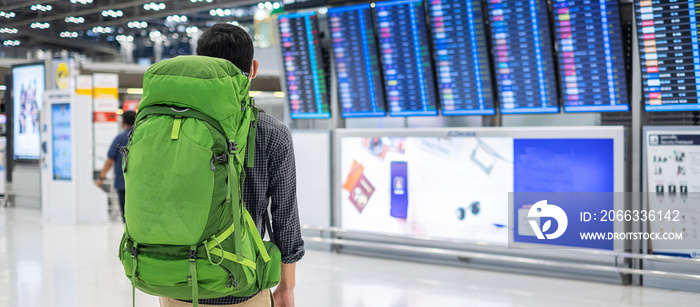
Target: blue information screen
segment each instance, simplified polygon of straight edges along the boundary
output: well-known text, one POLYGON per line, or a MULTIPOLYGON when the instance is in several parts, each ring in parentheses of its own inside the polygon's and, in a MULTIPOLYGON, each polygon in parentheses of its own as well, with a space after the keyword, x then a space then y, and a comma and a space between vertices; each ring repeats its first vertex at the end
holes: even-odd
POLYGON ((326 76, 323 66, 321 50, 318 39, 318 30, 317 17, 315 12, 279 15, 279 24, 281 40, 281 45, 286 81, 287 96, 290 106, 290 118, 330 118, 329 99, 326 76))
POLYGON ((72 180, 72 142, 71 123, 70 104, 66 103, 61 104, 52 104, 51 108, 52 134, 52 146, 53 180, 72 180))
POLYGON ((635 1, 639 48, 641 59, 645 111, 685 111, 700 110, 700 103, 697 99, 700 95, 700 51, 698 45, 698 31, 696 6, 700 5, 700 1, 692 0, 659 0, 655 1, 635 1))
POLYGON ((443 115, 494 115, 495 111, 491 84, 490 69, 484 25, 484 14, 480 0, 431 0, 430 11, 433 44, 436 55, 436 65, 439 96, 443 115))
POLYGON ((376 36, 374 28, 373 16, 370 4, 333 8, 328 11, 332 39, 341 108, 341 116, 346 117, 365 117, 386 116, 385 97, 376 36))
POLYGON ((505 114, 528 113, 559 113, 554 61, 551 40, 547 2, 543 0, 488 0, 488 9, 491 26, 492 45, 495 63, 496 78, 498 87, 497 91, 501 102, 501 113, 505 114))
POLYGON ((629 111, 627 91, 624 54, 620 20, 619 0, 557 0, 553 2, 555 19, 556 39, 559 46, 559 66, 565 112, 586 112, 629 111))
POLYGON ((401 0, 376 3, 375 10, 380 41, 380 47, 389 112, 393 116, 420 116, 438 115, 435 93, 434 79, 429 44, 426 15, 422 0, 401 0))
MULTIPOLYGON (((614 240, 582 240, 579 234, 587 232, 612 232, 615 224, 598 222, 584 223, 579 220, 582 212, 599 213, 603 210, 615 210, 614 187, 614 141, 610 139, 514 139, 513 145, 514 153, 513 161, 514 173, 513 215, 519 218, 514 218, 513 233, 514 242, 532 243, 613 250, 614 240), (568 217, 568 227, 561 237, 542 241, 532 234, 528 234, 530 225, 521 225, 526 219, 530 207, 543 199, 549 204, 553 204, 562 208, 568 217)), ((558 224, 557 220, 542 218, 540 226, 548 220, 558 224)), ((558 225, 551 228, 557 229, 558 225)))

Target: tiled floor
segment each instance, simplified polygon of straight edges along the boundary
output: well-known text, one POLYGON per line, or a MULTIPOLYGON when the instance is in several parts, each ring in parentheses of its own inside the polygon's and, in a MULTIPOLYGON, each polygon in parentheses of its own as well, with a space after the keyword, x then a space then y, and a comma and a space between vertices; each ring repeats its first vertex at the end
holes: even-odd
MULTIPOLYGON (((296 299, 299 307, 420 307, 464 306, 485 307, 536 306, 700 306, 700 293, 693 293, 549 278, 378 259, 313 251, 308 251, 306 256, 298 265, 296 299)), ((88 306, 92 307, 131 306, 131 288, 116 257, 116 250, 122 231, 121 223, 73 226, 42 223, 38 211, 18 209, 0 209, 0 306, 24 307, 43 306, 88 306)), ((136 291, 136 306, 158 306, 157 298, 136 291)))

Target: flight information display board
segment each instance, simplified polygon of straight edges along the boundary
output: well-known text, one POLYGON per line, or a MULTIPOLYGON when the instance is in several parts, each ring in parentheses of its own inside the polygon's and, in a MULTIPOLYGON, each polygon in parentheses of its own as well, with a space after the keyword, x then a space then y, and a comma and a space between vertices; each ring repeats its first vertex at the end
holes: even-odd
POLYGON ((431 56, 429 48, 429 42, 425 10, 421 0, 400 0, 394 1, 379 2, 375 4, 375 10, 380 40, 380 47, 386 92, 389 106, 389 114, 394 116, 438 115, 431 56))
POLYGON ((328 10, 338 84, 339 98, 341 106, 341 116, 346 117, 365 117, 386 116, 385 97, 376 36, 374 28, 373 16, 370 4, 335 8, 328 10))
POLYGON ((495 114, 487 46, 484 25, 484 15, 480 0, 431 0, 430 17, 434 50, 436 57, 438 89, 443 115, 491 115, 495 114))
POLYGON ((304 13, 279 15, 279 24, 286 81, 287 96, 290 106, 290 118, 330 118, 329 96, 326 80, 326 73, 323 67, 322 56, 318 38, 318 28, 316 12, 308 12, 304 13))
POLYGON ((531 113, 559 113, 554 61, 551 40, 547 2, 543 0, 488 0, 488 9, 491 26, 492 45, 495 63, 495 69, 499 95, 501 103, 500 109, 502 114, 531 113))
POLYGON ((700 51, 698 47, 698 38, 696 8, 700 1, 693 0, 671 1, 635 1, 639 48, 641 59, 645 111, 677 111, 700 110, 700 104, 698 100, 700 96, 700 51))
POLYGON ((559 60, 560 80, 565 112, 587 112, 628 111, 626 70, 623 49, 619 7, 619 0, 553 0, 555 21, 556 39, 559 46, 559 60))

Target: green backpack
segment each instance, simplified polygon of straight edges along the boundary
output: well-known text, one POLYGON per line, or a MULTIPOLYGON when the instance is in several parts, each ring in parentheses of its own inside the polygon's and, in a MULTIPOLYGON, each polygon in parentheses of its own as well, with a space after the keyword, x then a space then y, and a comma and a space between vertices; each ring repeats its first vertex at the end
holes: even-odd
MULTIPOLYGON (((144 91, 135 124, 126 146, 120 148, 123 158, 122 166, 126 183, 125 230, 119 249, 119 258, 133 287, 152 295, 181 299, 191 299, 197 307, 197 299, 230 296, 245 297, 274 286, 280 281, 282 255, 272 242, 262 241, 255 224, 242 201, 241 187, 244 179, 244 155, 248 154, 248 167, 253 167, 257 116, 257 108, 248 94, 249 80, 228 60, 201 56, 181 56, 154 64, 144 74, 144 91)), ((265 213, 264 222, 269 229, 269 221, 265 213)))

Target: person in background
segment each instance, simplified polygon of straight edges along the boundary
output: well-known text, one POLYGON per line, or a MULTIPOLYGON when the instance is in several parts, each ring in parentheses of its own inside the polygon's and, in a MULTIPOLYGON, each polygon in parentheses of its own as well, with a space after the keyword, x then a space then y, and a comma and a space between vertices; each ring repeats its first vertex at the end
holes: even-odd
POLYGON ((125 189, 124 176, 122 170, 122 156, 119 150, 119 146, 126 146, 129 138, 129 133, 132 131, 136 116, 135 111, 125 111, 122 115, 122 127, 124 131, 115 138, 109 148, 107 156, 108 158, 101 171, 96 185, 101 188, 108 172, 112 167, 114 171, 114 187, 118 193, 119 203, 123 222, 125 222, 124 216, 125 200, 125 189))

